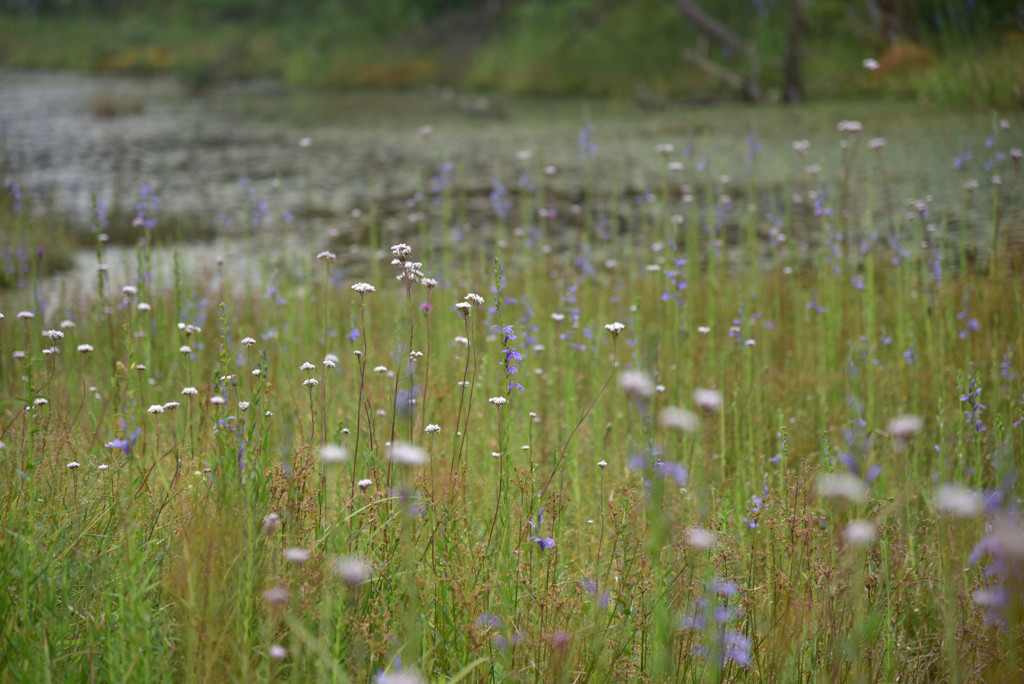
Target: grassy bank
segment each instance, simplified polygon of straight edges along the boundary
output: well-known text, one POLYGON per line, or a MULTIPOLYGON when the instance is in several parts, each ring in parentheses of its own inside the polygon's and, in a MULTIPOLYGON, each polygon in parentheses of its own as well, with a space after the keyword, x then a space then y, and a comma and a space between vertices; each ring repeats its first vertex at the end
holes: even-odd
MULTIPOLYGON (((296 11, 268 18, 255 14, 225 18, 211 11, 189 11, 186 2, 120 14, 88 12, 24 16, 0 13, 0 62, 3 66, 174 73, 197 89, 218 79, 273 78, 300 85, 333 88, 449 86, 504 94, 597 95, 640 100, 654 106, 689 97, 735 97, 736 89, 697 67, 683 55, 686 50, 705 51, 712 60, 739 74, 748 73, 745 63, 705 43, 670 2, 643 0, 630 3, 514 3, 494 12, 463 12, 421 23, 393 2, 369 13, 320 4, 308 14, 296 11)), ((818 9, 812 16, 802 49, 807 92, 812 97, 912 96, 929 103, 1017 108, 1024 93, 1024 42, 1018 29, 923 37, 925 48, 908 43, 920 58, 900 59, 902 42, 893 48, 873 36, 847 11, 818 9), (879 73, 866 73, 860 62, 895 51, 897 57, 879 73)), ((769 100, 781 97, 785 22, 777 7, 772 14, 739 20, 739 30, 758 48, 762 85, 769 100)), ((739 14, 733 2, 726 17, 739 14)))
MULTIPOLYGON (((973 166, 982 187, 897 207, 860 183, 852 168, 868 154, 881 169, 886 149, 844 121, 842 172, 819 175, 796 150, 784 193, 770 210, 744 204, 726 179, 661 148, 666 170, 642 197, 556 201, 546 190, 564 169, 545 170, 541 153, 510 159, 520 191, 510 192, 494 178, 489 221, 468 228, 459 186, 438 176, 408 208, 411 247, 385 239, 372 212, 362 217, 371 243, 357 278, 342 270, 333 253, 261 254, 259 274, 235 282, 176 266, 159 278, 151 241, 140 242, 128 282, 110 282, 101 241, 92 291, 44 303, 32 289, 0 294, 0 535, 0 628, 6 645, 0 678, 119 681, 469 681, 1019 681, 1022 675, 1024 528, 1020 516, 1024 405, 1020 344, 1024 299, 1010 220, 998 212, 1020 190, 1011 123, 992 137, 996 181, 973 166), (955 231, 934 230, 959 202, 974 202, 992 239, 992 253, 970 251, 955 231), (573 229, 573 250, 553 248, 573 229)), ((612 164, 581 139, 582 174, 612 164)))

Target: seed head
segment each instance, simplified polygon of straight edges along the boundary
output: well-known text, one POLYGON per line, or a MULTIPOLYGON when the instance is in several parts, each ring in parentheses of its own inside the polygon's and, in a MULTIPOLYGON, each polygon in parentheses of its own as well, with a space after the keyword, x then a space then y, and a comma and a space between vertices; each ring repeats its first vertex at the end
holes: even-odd
POLYGON ((698 388, 694 392, 693 396, 695 405, 706 413, 717 413, 721 411, 723 406, 723 399, 722 394, 719 390, 698 388))
POLYGON ((662 425, 667 428, 681 430, 686 432, 695 433, 700 429, 700 420, 698 415, 686 409, 675 407, 665 407, 659 414, 659 420, 662 425))
POLYGON ((347 449, 341 445, 333 444, 324 444, 320 450, 320 456, 321 462, 327 465, 340 463, 348 460, 349 455, 347 449))
POLYGON ((263 593, 263 597, 266 602, 272 606, 278 607, 287 602, 289 594, 288 590, 282 586, 278 586, 267 590, 263 593))
POLYGON ((815 483, 815 490, 822 498, 844 498, 855 503, 859 502, 866 498, 868 493, 868 485, 859 477, 851 473, 826 473, 819 476, 815 483))
POLYGON ((856 547, 868 545, 876 539, 877 533, 877 529, 874 523, 864 520, 853 520, 847 525, 842 534, 843 541, 848 546, 856 547))
POLYGON ((332 573, 342 581, 348 587, 353 588, 365 583, 371 578, 372 572, 372 567, 362 558, 355 556, 344 556, 336 559, 333 564, 332 573))
POLYGON ((283 558, 290 563, 298 564, 302 564, 306 562, 310 559, 311 555, 309 551, 305 549, 296 547, 285 548, 282 554, 283 558))
POLYGON ((982 505, 981 497, 975 491, 951 484, 943 484, 935 491, 934 504, 936 509, 940 512, 955 518, 970 518, 976 516, 980 510, 982 505))
POLYGON ((635 398, 650 398, 655 393, 655 384, 652 378, 646 373, 642 371, 632 370, 627 370, 619 374, 619 386, 629 395, 635 398))
POLYGON ((427 460, 427 456, 426 451, 419 447, 405 442, 394 442, 390 448, 390 458, 393 464, 415 467, 424 465, 427 460))
POLYGON ((916 415, 908 414, 898 416, 890 421, 888 425, 888 430, 893 437, 902 440, 907 440, 922 429, 923 425, 923 419, 916 415))
POLYGON ((262 531, 264 535, 269 536, 275 532, 279 526, 281 521, 279 514, 272 512, 265 516, 262 525, 262 531))
POLYGON ((700 527, 694 527, 687 531, 686 536, 687 543, 694 548, 701 550, 709 550, 714 547, 716 540, 715 536, 712 532, 700 527))

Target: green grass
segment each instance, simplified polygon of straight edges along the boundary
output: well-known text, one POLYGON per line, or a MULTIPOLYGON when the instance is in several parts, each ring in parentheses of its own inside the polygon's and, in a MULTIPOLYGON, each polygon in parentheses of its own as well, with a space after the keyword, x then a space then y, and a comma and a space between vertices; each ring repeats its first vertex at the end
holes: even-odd
MULTIPOLYGON (((832 220, 786 198, 750 210, 730 203, 719 179, 686 166, 693 202, 662 176, 645 205, 624 197, 586 196, 578 211, 582 228, 571 252, 543 248, 563 227, 562 219, 542 219, 530 230, 493 218, 494 246, 454 236, 467 202, 457 186, 414 209, 423 217, 409 257, 437 286, 397 280, 388 243, 371 218, 367 261, 355 274, 310 254, 263 254, 261 276, 248 282, 202 281, 176 263, 171 278, 111 282, 99 271, 91 304, 72 310, 26 289, 0 294, 0 465, 1 679, 16 681, 359 681, 412 669, 430 681, 1015 681, 1021 678, 1024 594, 1018 576, 990 579, 967 557, 986 534, 1020 565, 1019 475, 1024 444, 1020 331, 1024 325, 1024 288, 1000 241, 993 259, 937 232, 922 249, 917 214, 887 210, 862 173, 844 167, 822 176, 851 180, 816 188, 832 220), (1004 493, 999 510, 956 517, 938 511, 940 484, 1004 493), (846 473, 853 457, 861 489, 872 465, 882 471, 855 500, 825 498, 826 474, 846 473), (1009 593, 1003 628, 989 624, 975 592, 1001 581, 1009 593), (348 584, 333 571, 348 556, 373 569, 368 582, 348 584), (920 415, 924 427, 901 445, 890 434, 891 418, 920 415), (658 417, 670 406, 694 410, 695 432, 673 429, 658 417), (424 465, 393 463, 389 442, 422 448, 424 465), (859 545, 844 535, 853 521, 867 521, 876 538, 859 545), (721 392, 720 411, 694 406, 699 387, 721 392), (891 230, 903 237, 904 256, 871 233, 891 230), (605 233, 608 217, 629 209, 624 233, 605 233), (344 463, 321 462, 326 443, 345 448, 344 463), (469 292, 486 300, 465 316, 455 307, 469 292), (983 432, 964 412, 980 397, 983 432), (61 340, 44 337, 68 315, 61 340), (376 289, 361 295, 350 287, 359 279, 376 289), (301 564, 288 549, 309 551, 301 564)), ((513 196, 509 216, 533 217, 547 204, 540 158, 527 163, 538 190, 513 196)), ((175 254, 142 244, 135 273, 175 254)), ((805 194, 816 181, 801 171, 785 178, 786 188, 805 194)), ((615 171, 615 161, 597 156, 584 169, 615 171)), ((871 164, 863 151, 841 158, 849 166, 871 164)), ((1007 180, 1000 202, 1019 189, 1007 180)))

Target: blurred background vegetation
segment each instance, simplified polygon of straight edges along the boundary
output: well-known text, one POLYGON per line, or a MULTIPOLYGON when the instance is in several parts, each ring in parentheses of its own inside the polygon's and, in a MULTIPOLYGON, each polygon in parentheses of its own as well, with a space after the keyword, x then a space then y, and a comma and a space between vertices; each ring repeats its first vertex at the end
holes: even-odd
POLYGON ((269 77, 298 85, 328 88, 401 88, 434 85, 467 91, 522 95, 591 95, 633 98, 653 108, 680 99, 716 98, 741 93, 761 100, 791 99, 789 78, 797 77, 800 92, 811 98, 871 96, 913 97, 923 102, 972 106, 1020 107, 1024 101, 1024 1, 1009 0, 343 0, 0 0, 0 66, 173 73, 197 90, 220 80, 269 77), (731 43, 693 19, 694 7, 727 31, 736 42, 731 43), (864 69, 862 61, 876 59, 879 69, 864 69))

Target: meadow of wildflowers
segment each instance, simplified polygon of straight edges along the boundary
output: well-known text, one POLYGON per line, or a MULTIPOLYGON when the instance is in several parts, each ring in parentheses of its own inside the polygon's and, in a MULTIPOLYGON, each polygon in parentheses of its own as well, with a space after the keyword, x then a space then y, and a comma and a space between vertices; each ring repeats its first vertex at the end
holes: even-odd
MULTIPOLYGON (((139 244, 123 281, 112 281, 100 232, 92 290, 44 299, 34 261, 26 259, 22 287, 0 292, 0 679, 7 681, 909 681, 1024 682, 1024 540, 1019 481, 1024 451, 1024 294, 1018 249, 1020 138, 1008 121, 994 127, 988 162, 974 161, 961 196, 907 198, 866 191, 855 168, 885 176, 885 142, 846 120, 836 130, 842 167, 822 172, 807 141, 793 143, 793 170, 782 187, 736 184, 666 143, 650 152, 665 168, 639 196, 547 193, 560 170, 526 150, 486 177, 488 210, 473 214, 457 180, 459 159, 441 159, 402 235, 383 230, 366 207, 370 258, 356 268, 339 263, 340 246, 310 235, 308 253, 263 253, 251 282, 193 270, 160 242, 158 217, 175 202, 149 187, 139 205, 139 244)), ((578 137, 583 177, 602 165, 599 127, 588 121, 578 137)), ((30 231, 10 186, 3 207, 5 231, 30 231)))

